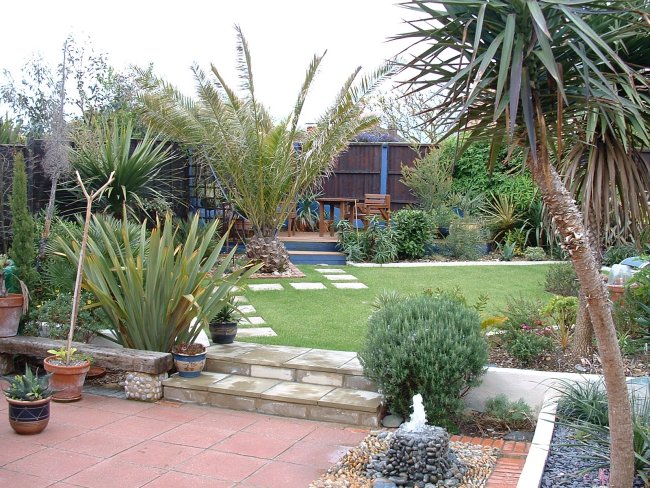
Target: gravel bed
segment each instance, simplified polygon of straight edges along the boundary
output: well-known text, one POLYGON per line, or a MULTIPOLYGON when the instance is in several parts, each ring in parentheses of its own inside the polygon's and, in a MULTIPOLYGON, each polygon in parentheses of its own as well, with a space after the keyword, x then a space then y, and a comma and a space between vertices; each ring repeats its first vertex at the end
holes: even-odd
MULTIPOLYGON (((310 484, 308 488, 373 488, 373 480, 366 477, 366 468, 373 455, 381 454, 386 452, 393 433, 383 431, 370 433, 356 448, 351 450, 345 455, 319 479, 310 484)), ((456 442, 450 442, 450 449, 468 469, 463 478, 461 484, 456 486, 462 488, 479 488, 484 487, 496 464, 498 450, 478 445, 456 442)))
MULTIPOLYGON (((600 469, 598 460, 589 455, 589 443, 585 441, 585 447, 575 448, 574 430, 564 426, 556 425, 551 443, 551 448, 542 478, 541 487, 546 488, 590 488, 608 486, 608 469, 600 469), (590 471, 584 474, 579 474, 586 469, 590 471)), ((643 482, 639 478, 635 482, 634 487, 644 487, 643 482)))

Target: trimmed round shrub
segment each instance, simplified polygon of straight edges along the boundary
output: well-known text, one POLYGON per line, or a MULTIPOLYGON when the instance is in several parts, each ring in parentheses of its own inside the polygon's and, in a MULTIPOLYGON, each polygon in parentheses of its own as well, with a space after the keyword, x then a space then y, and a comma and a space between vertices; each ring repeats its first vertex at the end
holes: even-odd
POLYGON ((580 287, 574 267, 570 262, 552 264, 547 271, 545 283, 545 290, 556 295, 567 296, 578 296, 580 287))
POLYGON ((386 398, 391 412, 408 418, 413 396, 418 393, 422 394, 429 424, 449 426, 455 415, 462 411, 463 405, 461 398, 468 388, 479 384, 488 359, 487 345, 481 333, 481 321, 477 312, 456 301, 443 297, 425 296, 407 297, 399 302, 389 302, 369 317, 369 327, 365 345, 359 356, 366 375, 376 383, 386 398))
POLYGON ((432 216, 423 210, 417 210, 403 209, 396 212, 391 216, 392 223, 395 227, 398 257, 402 259, 420 259, 426 255, 426 246, 432 242, 434 230, 434 224, 432 216))

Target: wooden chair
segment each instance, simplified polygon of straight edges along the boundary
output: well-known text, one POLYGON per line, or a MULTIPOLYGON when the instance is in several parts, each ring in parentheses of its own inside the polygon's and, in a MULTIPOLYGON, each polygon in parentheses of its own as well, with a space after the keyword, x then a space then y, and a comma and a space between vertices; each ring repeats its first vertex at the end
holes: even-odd
POLYGON ((387 224, 390 224, 390 194, 365 194, 363 202, 358 202, 355 207, 355 217, 364 221, 364 229, 368 227, 370 219, 376 216, 378 216, 385 220, 387 224))

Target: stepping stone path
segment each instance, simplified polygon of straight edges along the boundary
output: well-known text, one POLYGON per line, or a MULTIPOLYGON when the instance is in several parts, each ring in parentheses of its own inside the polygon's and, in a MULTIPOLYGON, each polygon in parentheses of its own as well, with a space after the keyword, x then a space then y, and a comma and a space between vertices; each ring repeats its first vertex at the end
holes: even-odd
POLYGON ((332 275, 322 275, 326 278, 332 281, 356 281, 358 280, 355 276, 347 274, 336 274, 332 275))
POLYGON ((247 288, 251 291, 283 291, 284 289, 282 285, 280 284, 249 284, 247 288))
POLYGON ((343 274, 347 272, 342 269, 334 268, 330 269, 318 269, 314 270, 322 274, 343 274))
POLYGON ((264 324, 266 323, 264 319, 262 317, 258 316, 245 316, 247 317, 243 317, 239 320, 239 324, 244 325, 259 325, 264 324))
POLYGON ((272 337, 277 335, 271 327, 261 327, 259 328, 243 328, 238 330, 237 336, 242 338, 253 337, 272 337))
POLYGON ((234 296, 234 303, 244 303, 248 302, 248 300, 245 296, 241 295, 237 295, 239 296, 234 296))
POLYGON ((333 283, 333 287, 340 289, 364 289, 369 288, 364 284, 359 282, 347 283, 337 283, 333 283))
POLYGON ((294 289, 301 290, 319 290, 326 289, 326 287, 323 283, 317 282, 309 282, 305 283, 290 283, 290 284, 294 289))
POLYGON ((256 312, 256 309, 251 305, 239 305, 237 308, 240 313, 248 315, 256 312))

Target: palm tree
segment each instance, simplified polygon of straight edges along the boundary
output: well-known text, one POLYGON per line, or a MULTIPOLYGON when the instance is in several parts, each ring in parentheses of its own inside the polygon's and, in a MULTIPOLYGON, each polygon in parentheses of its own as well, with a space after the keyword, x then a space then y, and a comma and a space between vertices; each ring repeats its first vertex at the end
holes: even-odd
POLYGON ((647 0, 616 1, 586 0, 513 0, 509 1, 447 0, 437 1, 415 0, 406 5, 422 13, 422 18, 410 22, 414 30, 400 36, 425 47, 406 65, 415 71, 409 82, 415 91, 437 86, 444 99, 431 113, 439 113, 448 135, 463 130, 468 140, 491 140, 490 166, 494 163, 498 149, 504 144, 524 146, 527 150, 527 164, 572 261, 585 295, 598 344, 609 401, 611 448, 610 486, 630 488, 634 474, 631 416, 623 367, 606 290, 600 277, 582 215, 560 177, 553 162, 563 156, 566 138, 576 135, 571 128, 588 118, 590 123, 580 129, 587 133, 593 131, 594 118, 615 129, 617 137, 627 142, 631 130, 647 145, 648 125, 641 114, 648 109, 648 78, 643 69, 627 64, 616 52, 626 49, 626 39, 634 37, 647 37, 650 32, 647 0), (605 22, 615 27, 605 36, 599 35, 590 25, 605 22))
POLYGON ((192 147, 195 158, 211 165, 228 198, 249 220, 254 234, 247 244, 248 257, 263 264, 262 271, 283 270, 288 264, 288 255, 278 236, 278 230, 286 219, 298 195, 330 173, 337 154, 344 150, 353 136, 377 123, 375 118, 363 115, 363 100, 390 71, 384 66, 354 87, 360 69, 355 70, 342 87, 333 105, 320 117, 313 130, 306 134, 300 147, 293 146, 299 138, 298 121, 310 87, 324 55, 313 57, 292 112, 288 117, 276 123, 256 96, 249 47, 240 29, 236 27, 238 39, 238 64, 244 96, 240 97, 225 81, 217 69, 211 65, 212 79, 196 65, 192 68, 197 88, 196 100, 186 97, 173 87, 158 79, 149 79, 151 89, 142 95, 145 121, 171 138, 192 147))

